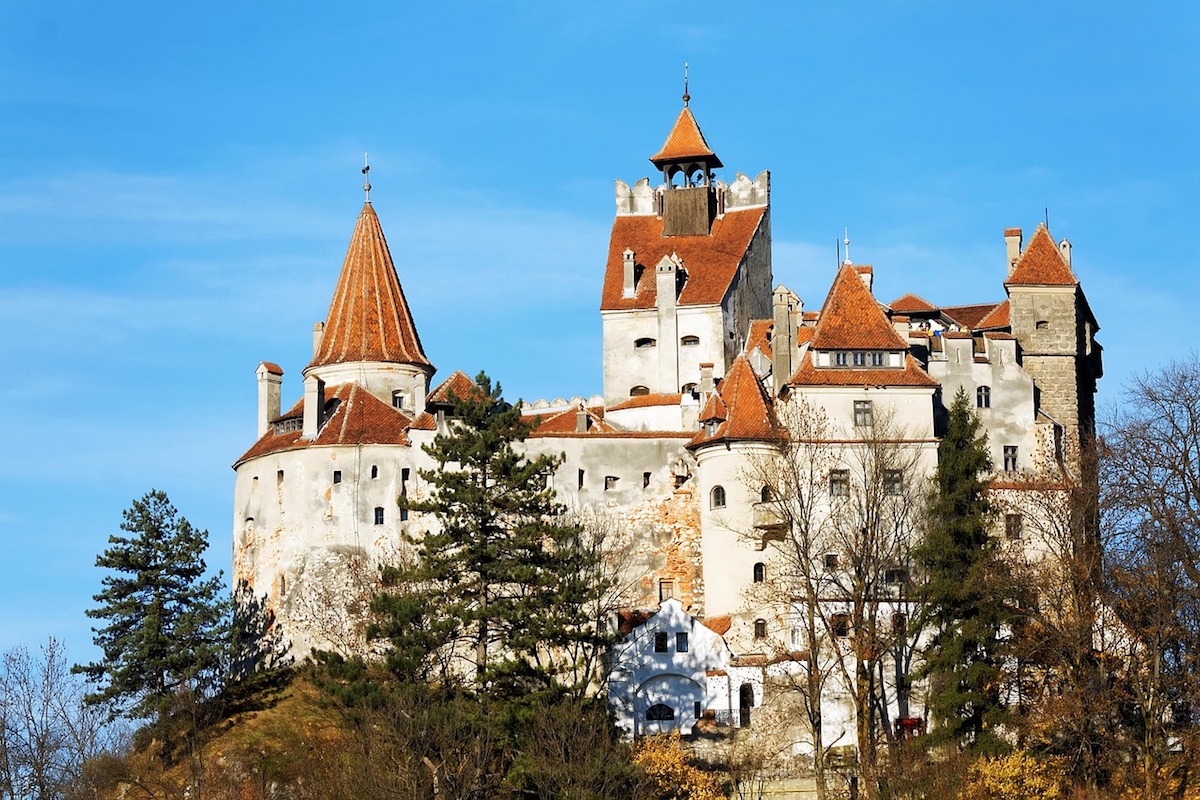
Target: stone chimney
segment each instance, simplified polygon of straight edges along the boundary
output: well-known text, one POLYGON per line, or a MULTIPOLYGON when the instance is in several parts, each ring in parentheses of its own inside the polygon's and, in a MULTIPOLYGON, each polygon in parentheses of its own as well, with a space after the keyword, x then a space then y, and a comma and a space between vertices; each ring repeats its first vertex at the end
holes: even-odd
POLYGON ((664 256, 656 266, 656 281, 658 380, 652 391, 662 393, 673 393, 680 390, 677 303, 680 273, 684 265, 673 252, 671 256, 664 256))
POLYGON ((576 433, 586 433, 589 428, 589 417, 585 408, 581 406, 577 411, 576 416, 576 433))
POLYGON ((626 248, 623 253, 624 279, 623 297, 628 298, 634 297, 636 293, 636 273, 635 254, 633 250, 626 248))
POLYGON ((323 416, 325 401, 325 382, 315 374, 310 374, 305 378, 304 387, 304 404, 302 438, 307 439, 315 439, 323 421, 323 416))
POLYGON ((1058 245, 1059 251, 1068 267, 1071 267, 1071 252, 1072 246, 1068 239, 1064 238, 1058 245))
POLYGON ((780 391, 790 377, 794 368, 793 358, 795 354, 797 333, 796 328, 798 297, 781 284, 773 292, 773 331, 771 341, 772 369, 776 394, 780 391))
POLYGON ((1019 228, 1009 228, 1004 230, 1004 236, 1006 247, 1007 270, 1006 277, 1011 277, 1015 269, 1015 266, 1021 254, 1022 244, 1022 230, 1019 228))
POLYGON ((700 383, 699 387, 700 395, 700 402, 702 407, 706 404, 709 397, 712 393, 714 389, 714 382, 713 373, 714 365, 710 362, 704 362, 699 365, 700 369, 700 383))
POLYGON ((313 357, 315 358, 318 354, 322 343, 325 330, 325 321, 321 321, 314 324, 313 329, 313 357))
POLYGON ((869 265, 858 265, 853 267, 860 277, 869 293, 873 291, 873 267, 869 265))
POLYGON ((277 364, 265 361, 260 363, 256 371, 258 391, 257 422, 257 434, 260 439, 270 430, 271 424, 281 414, 281 387, 283 371, 277 364))

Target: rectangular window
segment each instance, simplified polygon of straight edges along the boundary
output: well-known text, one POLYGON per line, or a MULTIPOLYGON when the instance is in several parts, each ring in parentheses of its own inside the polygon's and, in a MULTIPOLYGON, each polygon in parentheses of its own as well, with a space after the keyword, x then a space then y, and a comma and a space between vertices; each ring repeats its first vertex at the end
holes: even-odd
POLYGON ((861 367, 866 365, 867 357, 867 353, 863 352, 857 352, 857 351, 852 354, 852 359, 854 367, 861 367))
POLYGON ((650 472, 643 472, 643 489, 648 488, 650 484, 652 473, 650 472))
POLYGON ((376 507, 374 510, 374 525, 382 525, 384 522, 384 509, 381 507, 376 507))
POLYGON ((835 352, 835 362, 836 366, 843 367, 848 365, 848 353, 844 352, 835 352))
POLYGON ((839 556, 835 553, 829 553, 824 555, 824 565, 827 570, 837 570, 839 563, 839 556))
POLYGON ((874 352, 870 354, 870 365, 880 367, 885 365, 885 354, 880 352, 874 352))
POLYGON ((848 497, 850 493, 850 480, 849 471, 844 469, 835 469, 830 472, 830 495, 836 497, 848 497))
POLYGON ((906 569, 899 568, 885 570, 885 582, 889 584, 904 584, 908 582, 908 573, 906 569))
POLYGON ((660 580, 659 585, 659 593, 660 603, 665 601, 674 597, 674 584, 673 580, 660 580))
MULTIPOLYGON (((402 468, 401 473, 401 477, 400 498, 402 502, 407 501, 407 486, 410 476, 410 468, 402 468)), ((407 521, 409 517, 409 512, 407 508, 401 508, 399 517, 400 521, 407 521)))
POLYGON ((850 618, 848 614, 842 613, 831 615, 830 622, 830 629, 833 636, 838 637, 845 637, 849 636, 850 628, 850 618))
POLYGON ((684 653, 688 652, 688 633, 684 632, 676 632, 676 651, 680 653, 684 653))
POLYGON ((333 473, 333 483, 338 484, 342 482, 342 472, 339 470, 335 470, 333 473))
POLYGON ((585 472, 583 469, 579 469, 577 475, 577 487, 580 491, 584 488, 585 472))
POLYGON ((657 653, 664 653, 668 652, 668 634, 665 632, 655 632, 654 651, 657 653))
POLYGON ((604 485, 604 491, 616 490, 618 483, 618 476, 605 476, 604 485))
POLYGON ((901 612, 897 612, 892 614, 891 622, 893 635, 900 636, 906 634, 908 622, 907 614, 901 612))
POLYGON ((856 427, 868 427, 873 426, 873 406, 872 401, 866 400, 854 401, 854 423, 856 427))
POLYGON ((1007 539, 1014 540, 1022 539, 1023 517, 1019 514, 1005 514, 1005 534, 1007 539))
POLYGON ((1018 468, 1018 446, 1006 445, 1003 449, 1003 458, 1004 470, 1007 472, 1015 472, 1018 468))
POLYGON ((903 479, 903 474, 901 470, 897 469, 885 469, 883 475, 883 490, 886 495, 898 495, 902 493, 903 479))

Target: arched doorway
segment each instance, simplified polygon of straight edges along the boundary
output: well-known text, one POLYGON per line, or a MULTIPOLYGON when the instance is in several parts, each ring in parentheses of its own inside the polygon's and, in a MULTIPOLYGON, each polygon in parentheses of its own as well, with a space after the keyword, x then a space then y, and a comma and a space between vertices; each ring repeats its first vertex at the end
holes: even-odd
POLYGON ((754 704, 754 690, 752 685, 748 683, 744 683, 740 685, 739 694, 739 727, 749 727, 751 723, 751 709, 754 704))

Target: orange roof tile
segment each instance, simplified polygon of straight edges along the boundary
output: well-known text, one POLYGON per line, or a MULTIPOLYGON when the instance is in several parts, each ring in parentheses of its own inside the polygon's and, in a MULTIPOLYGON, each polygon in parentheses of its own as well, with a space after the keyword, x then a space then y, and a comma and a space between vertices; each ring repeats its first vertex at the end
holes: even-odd
MULTIPOLYGON (((406 431, 412 426, 412 420, 396 408, 380 400, 357 384, 341 384, 326 388, 325 412, 330 415, 313 440, 302 439, 302 430, 293 430, 277 434, 270 430, 238 459, 235 465, 256 457, 285 450, 314 446, 378 444, 411 445, 406 431)), ((281 416, 280 420, 303 416, 303 398, 288 413, 281 416)))
POLYGON ((431 366, 424 353, 377 216, 369 202, 364 206, 357 220, 328 313, 321 345, 309 367, 360 361, 377 361, 431 366))
POLYGON ((662 258, 677 253, 688 276, 678 299, 680 305, 720 304, 727 293, 750 243, 766 212, 765 206, 729 212, 714 220, 709 235, 663 237, 663 219, 651 215, 619 216, 614 220, 602 294, 601 310, 655 308, 657 296, 655 268, 662 258), (624 297, 624 250, 633 250, 636 264, 642 269, 634 297, 624 297))
MULTIPOLYGON (((577 429, 577 421, 578 407, 573 407, 562 411, 535 415, 523 415, 523 421, 536 426, 530 434, 530 438, 536 438, 544 436, 553 436, 572 433, 580 433, 577 429)), ((617 430, 603 421, 603 407, 585 408, 589 423, 586 433, 592 434, 613 433, 617 430)))
POLYGON ((682 398, 682 393, 669 394, 651 393, 644 395, 634 396, 620 402, 608 408, 609 411, 648 407, 667 406, 679 406, 682 398))
POLYGON ((991 340, 998 340, 1002 341, 1009 340, 1017 340, 1016 336, 1007 332, 1000 332, 990 331, 985 333, 984 334, 985 338, 991 340))
MULTIPOLYGON (((770 398, 746 357, 740 356, 734 362, 717 392, 726 409, 723 420, 710 435, 706 427, 702 428, 688 444, 689 448, 720 440, 771 440, 779 437, 779 424, 775 416, 770 398)), ((721 418, 707 414, 710 409, 706 408, 701 422, 721 418)), ((710 407, 715 411, 717 407, 710 401, 710 407)))
POLYGON ((729 615, 711 617, 699 620, 703 625, 719 635, 723 635, 729 631, 732 621, 729 615))
POLYGON ((918 295, 912 293, 908 293, 898 298, 888 305, 893 312, 909 314, 914 313, 927 313, 937 311, 937 307, 933 305, 918 295))
POLYGON ((998 303, 986 303, 970 305, 946 307, 941 308, 942 314, 953 322, 967 329, 972 329, 978 326, 979 322, 995 310, 998 303))
POLYGON ((993 310, 977 322, 973 327, 976 329, 985 329, 1006 328, 1010 327, 1011 323, 1010 317, 1011 307, 1009 300, 1005 300, 994 307, 993 310))
POLYGON ((701 412, 698 418, 698 422, 706 422, 712 420, 725 420, 728 414, 728 410, 726 405, 720 395, 719 390, 711 394, 704 408, 701 412))
POLYGON ((1039 224, 1029 244, 1021 255, 1011 276, 1005 282, 1005 286, 1020 285, 1076 286, 1079 282, 1062 256, 1044 224, 1039 224))
POLYGON ((751 321, 745 348, 747 353, 757 349, 769 357, 771 356, 771 334, 774 323, 771 319, 751 321))
POLYGON ((868 349, 901 350, 907 349, 907 344, 897 333, 855 269, 849 265, 843 265, 839 270, 821 311, 820 318, 815 329, 812 346, 817 349, 868 349))
POLYGON ((707 143, 689 107, 684 106, 663 145, 657 153, 649 158, 660 170, 664 165, 669 163, 705 159, 711 168, 718 168, 723 166, 707 143))
POLYGON ((460 370, 456 370, 426 397, 426 405, 452 405, 454 396, 463 399, 478 398, 482 396, 482 391, 477 383, 460 370))
POLYGON ((936 387, 938 384, 917 362, 910 353, 905 355, 905 367, 901 369, 871 368, 867 369, 841 368, 819 368, 812 365, 812 353, 805 353, 798 368, 789 381, 789 385, 798 386, 921 386, 936 387))
POLYGON ((284 371, 279 365, 272 362, 264 361, 260 363, 260 367, 266 368, 268 373, 276 375, 283 375, 284 371))

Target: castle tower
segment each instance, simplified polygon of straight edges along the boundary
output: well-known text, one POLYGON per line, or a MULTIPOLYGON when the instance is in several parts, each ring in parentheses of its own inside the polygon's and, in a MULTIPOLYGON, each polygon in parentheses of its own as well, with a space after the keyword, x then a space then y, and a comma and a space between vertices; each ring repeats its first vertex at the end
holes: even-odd
POLYGON ((1021 252, 1022 234, 1020 228, 1006 229, 1005 236, 1009 266, 1005 285, 1010 301, 1011 329, 1020 344, 1023 367, 1035 382, 1038 407, 1063 426, 1064 446, 1063 457, 1077 472, 1080 462, 1080 453, 1091 445, 1095 435, 1094 395, 1097 381, 1102 374, 1101 348, 1094 338, 1099 328, 1072 268, 1070 243, 1065 239, 1057 246, 1045 226, 1039 224, 1028 246, 1021 252))
POLYGON ((358 384, 380 399, 410 414, 423 411, 430 378, 435 370, 424 353, 377 215, 369 201, 364 205, 356 223, 326 319, 314 327, 314 356, 304 371, 306 385, 315 377, 330 385, 351 382, 358 384))
POLYGON ((718 181, 713 171, 724 166, 706 140, 684 96, 684 105, 662 147, 649 159, 662 175, 662 183, 654 189, 645 177, 631 188, 621 180, 616 182, 616 218, 613 225, 601 303, 604 356, 604 397, 609 404, 643 394, 667 395, 698 391, 701 363, 713 363, 715 378, 722 378, 745 344, 751 320, 771 315, 771 281, 769 174, 765 170, 752 180, 739 173, 731 185, 718 181))

